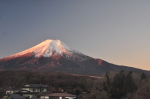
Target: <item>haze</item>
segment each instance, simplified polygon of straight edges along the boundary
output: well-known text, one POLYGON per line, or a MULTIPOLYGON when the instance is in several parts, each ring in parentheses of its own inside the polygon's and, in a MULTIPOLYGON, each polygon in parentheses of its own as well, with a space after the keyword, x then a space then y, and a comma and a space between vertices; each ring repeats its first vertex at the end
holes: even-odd
POLYGON ((36 45, 47 39, 58 39, 65 43, 70 47, 81 52, 82 53, 95 58, 99 58, 118 65, 124 65, 143 69, 150 70, 150 61, 149 63, 150 55, 150 18, 150 1, 146 0, 123 0, 125 1, 117 0, 55 0, 0 0, 0 58, 6 57, 16 53, 20 52, 36 45))

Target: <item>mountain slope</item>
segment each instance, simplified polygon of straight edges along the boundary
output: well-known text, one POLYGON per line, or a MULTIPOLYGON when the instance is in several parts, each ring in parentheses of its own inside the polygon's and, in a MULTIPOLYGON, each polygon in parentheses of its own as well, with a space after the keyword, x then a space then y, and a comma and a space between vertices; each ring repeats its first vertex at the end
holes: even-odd
POLYGON ((27 54, 27 53, 31 53, 35 55, 35 57, 41 57, 39 56, 49 57, 54 54, 58 54, 62 55, 64 53, 68 55, 72 55, 71 54, 73 50, 72 50, 65 44, 59 40, 54 40, 48 39, 50 40, 46 40, 39 44, 31 48, 21 52, 13 55, 9 57, 16 57, 27 54))
POLYGON ((31 48, 21 52, 2 59, 0 59, 0 70, 21 70, 25 71, 44 72, 53 72, 57 71, 74 74, 88 75, 97 76, 102 74, 108 71, 114 71, 127 70, 131 70, 141 72, 148 72, 142 70, 129 67, 121 66, 114 65, 100 59, 95 59, 70 48, 64 43, 59 40, 53 40, 49 39, 31 48))

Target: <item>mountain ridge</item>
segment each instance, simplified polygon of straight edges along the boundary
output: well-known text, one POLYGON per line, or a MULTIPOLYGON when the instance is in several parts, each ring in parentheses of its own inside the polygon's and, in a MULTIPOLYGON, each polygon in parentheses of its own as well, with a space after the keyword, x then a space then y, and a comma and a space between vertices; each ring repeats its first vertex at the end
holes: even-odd
POLYGON ((37 45, 33 47, 19 53, 0 59, 0 70, 19 70, 37 72, 53 72, 58 71, 66 73, 75 74, 85 75, 96 76, 94 75, 98 76, 109 71, 132 70, 140 72, 146 72, 148 73, 150 71, 146 71, 139 69, 138 69, 131 67, 122 66, 109 63, 101 59, 96 59, 89 56, 83 54, 77 51, 72 49, 69 47, 64 43, 59 40, 56 40, 48 39, 37 45))

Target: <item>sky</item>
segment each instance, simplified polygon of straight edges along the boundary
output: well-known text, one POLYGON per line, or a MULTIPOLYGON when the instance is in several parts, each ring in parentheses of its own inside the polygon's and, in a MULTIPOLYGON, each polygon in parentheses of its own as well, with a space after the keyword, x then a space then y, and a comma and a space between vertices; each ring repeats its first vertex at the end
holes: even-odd
POLYGON ((47 39, 59 39, 73 49, 77 50, 86 55, 90 56, 94 58, 99 58, 111 63, 119 65, 123 65, 132 67, 139 68, 146 70, 150 70, 150 7, 150 0, 0 0, 0 58, 6 57, 17 53, 32 47, 38 44, 47 39))

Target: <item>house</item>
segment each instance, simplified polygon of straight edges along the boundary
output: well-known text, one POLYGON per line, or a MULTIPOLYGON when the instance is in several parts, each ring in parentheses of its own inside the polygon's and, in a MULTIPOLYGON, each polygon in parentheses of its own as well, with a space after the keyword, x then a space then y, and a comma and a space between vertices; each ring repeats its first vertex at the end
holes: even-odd
POLYGON ((34 96, 39 93, 48 93, 48 86, 47 85, 37 84, 27 84, 23 86, 20 91, 19 91, 13 94, 17 94, 24 97, 28 98, 28 99, 33 97, 34 96))
POLYGON ((75 99, 76 97, 76 95, 74 95, 66 93, 50 93, 52 94, 48 94, 43 96, 42 95, 40 99, 75 99))
POLYGON ((37 84, 28 84, 24 85, 21 89, 22 90, 26 90, 32 92, 38 92, 36 93, 43 92, 47 92, 48 88, 47 90, 48 86, 47 85, 37 84))

